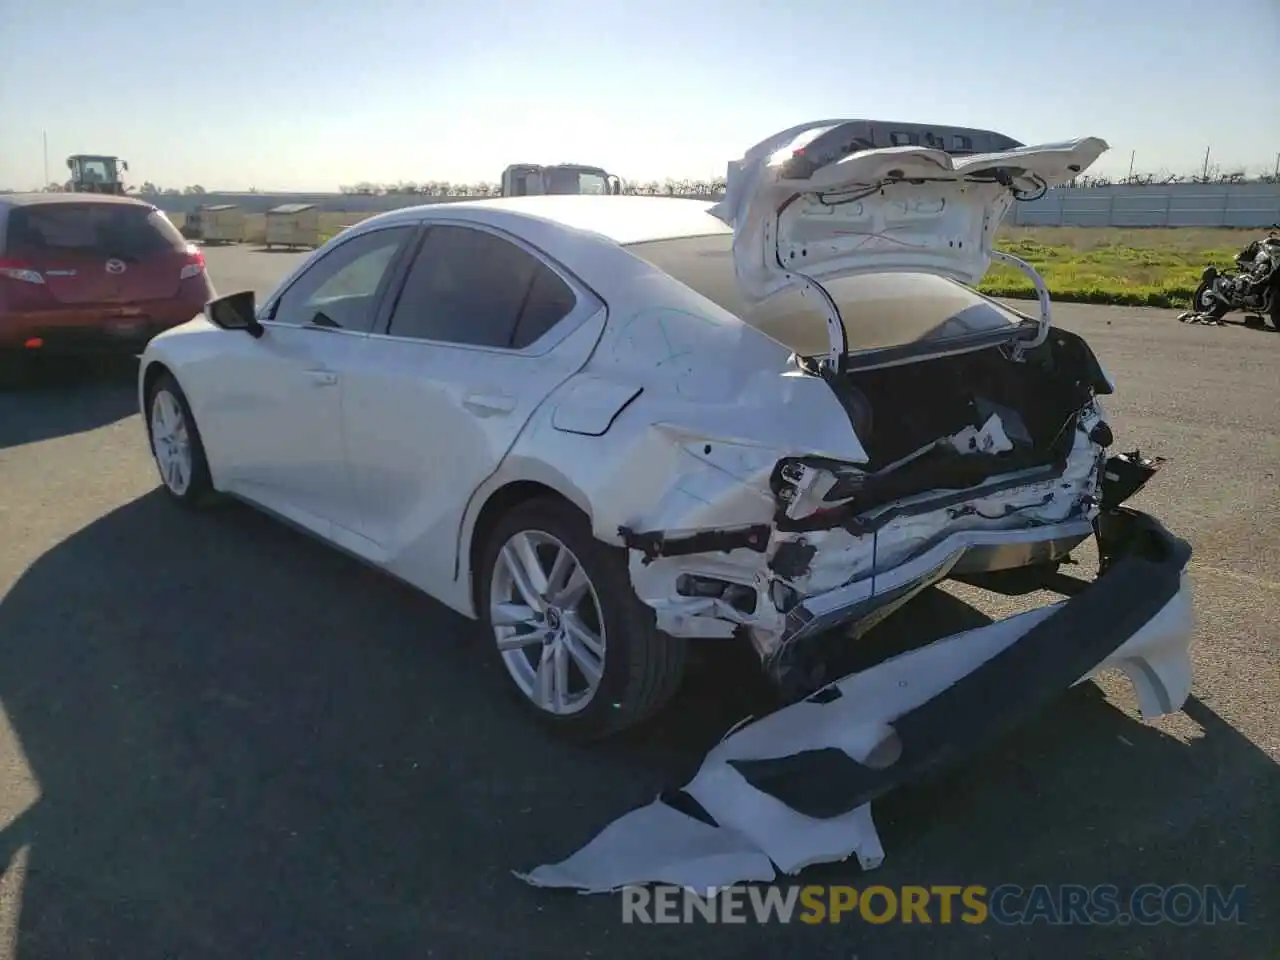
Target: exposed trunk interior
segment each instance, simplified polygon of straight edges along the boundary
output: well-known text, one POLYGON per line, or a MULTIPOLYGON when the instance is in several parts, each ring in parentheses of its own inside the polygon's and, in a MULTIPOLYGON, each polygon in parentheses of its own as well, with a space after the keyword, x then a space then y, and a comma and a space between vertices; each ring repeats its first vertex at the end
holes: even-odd
MULTIPOLYGON (((869 456, 869 476, 854 483, 858 504, 863 510, 899 498, 936 489, 965 489, 1002 474, 1063 463, 1073 443, 1076 414, 1091 396, 1091 388, 1109 392, 1090 350, 1078 337, 1056 330, 1047 342, 1016 363, 999 347, 901 365, 846 373, 831 382, 869 456), (968 444, 994 418, 994 430, 968 444), (982 449, 993 433, 999 439, 987 453, 982 449)), ((840 483, 826 499, 843 499, 855 490, 840 483)))

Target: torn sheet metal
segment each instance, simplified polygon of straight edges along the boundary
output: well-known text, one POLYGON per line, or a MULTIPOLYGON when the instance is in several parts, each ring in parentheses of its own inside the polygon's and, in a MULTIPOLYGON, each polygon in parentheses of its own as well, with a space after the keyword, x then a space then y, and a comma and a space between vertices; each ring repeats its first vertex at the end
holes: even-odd
POLYGON ((662 798, 619 819, 568 860, 517 875, 534 885, 604 893, 627 885, 661 882, 705 890, 795 873, 810 865, 856 857, 864 870, 878 866, 885 856, 871 816, 870 803, 898 786, 948 767, 1045 706, 1069 687, 1107 669, 1120 668, 1136 686, 1142 715, 1147 719, 1180 709, 1192 686, 1189 647, 1193 624, 1190 589, 1183 571, 1190 548, 1144 517, 1136 537, 1146 537, 1152 557, 1126 557, 1081 596, 939 640, 827 685, 809 698, 735 729, 709 753, 695 777, 671 799, 662 798))

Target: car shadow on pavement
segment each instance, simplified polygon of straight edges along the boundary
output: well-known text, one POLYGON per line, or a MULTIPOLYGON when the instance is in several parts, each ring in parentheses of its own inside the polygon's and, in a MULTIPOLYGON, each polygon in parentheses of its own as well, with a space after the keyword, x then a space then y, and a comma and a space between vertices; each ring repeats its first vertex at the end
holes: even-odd
MULTIPOLYGON (((730 725, 768 700, 747 659, 713 652, 658 721, 617 741, 585 747, 560 744, 524 718, 472 623, 393 581, 238 504, 197 515, 180 511, 156 491, 108 514, 35 560, 0 601, 0 701, 21 753, 1 743, 0 867, 26 848, 16 946, 19 957, 425 956, 612 957, 902 956, 1087 955, 1105 933, 1108 955, 1191 955, 1217 946, 1233 957, 1260 956, 1267 932, 1253 915, 1247 943, 1237 927, 1138 927, 1114 930, 885 925, 623 927, 618 897, 587 898, 530 889, 509 873, 568 855, 614 818, 684 780, 730 725), (39 793, 19 804, 25 767, 39 793)), ((1246 883, 1259 898, 1275 853, 1280 799, 1275 765, 1206 706, 1193 699, 1179 722, 1196 730, 1185 738, 1139 722, 1087 683, 965 768, 892 794, 874 806, 888 856, 884 868, 864 879, 850 863, 814 868, 803 882, 858 884, 1246 883)), ((936 590, 886 621, 874 637, 947 633, 986 622, 976 610, 936 590)))
POLYGON ((52 360, 42 358, 17 372, 5 371, 0 380, 0 449, 7 448, 87 431, 121 420, 137 412, 137 360, 130 357, 93 360, 71 358, 52 360))

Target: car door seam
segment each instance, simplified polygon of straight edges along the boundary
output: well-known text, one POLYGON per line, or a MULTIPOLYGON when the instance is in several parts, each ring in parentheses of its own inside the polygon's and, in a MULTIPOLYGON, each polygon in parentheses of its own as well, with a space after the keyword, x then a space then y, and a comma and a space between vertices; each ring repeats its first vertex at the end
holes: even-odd
MULTIPOLYGON (((496 462, 494 468, 474 486, 460 515, 458 528, 455 533, 455 556, 453 581, 457 582, 461 574, 462 540, 467 521, 478 494, 492 478, 500 472, 507 458, 536 419, 541 410, 563 386, 587 367, 595 353, 608 325, 608 308, 603 305, 598 312, 603 318, 596 339, 579 365, 570 371, 535 405, 514 434, 511 441, 496 462)), ((583 321, 589 322, 595 314, 583 321)))

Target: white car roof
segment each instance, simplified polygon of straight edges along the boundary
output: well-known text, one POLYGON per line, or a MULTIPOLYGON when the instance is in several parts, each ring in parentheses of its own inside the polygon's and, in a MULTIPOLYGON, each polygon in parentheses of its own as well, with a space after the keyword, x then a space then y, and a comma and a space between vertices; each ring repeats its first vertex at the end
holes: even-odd
POLYGON ((732 227, 708 213, 714 202, 670 197, 583 195, 542 195, 424 205, 395 211, 374 218, 383 223, 393 219, 418 219, 427 213, 434 219, 459 219, 490 224, 538 243, 539 222, 593 233, 621 245, 687 237, 732 233, 732 227))

